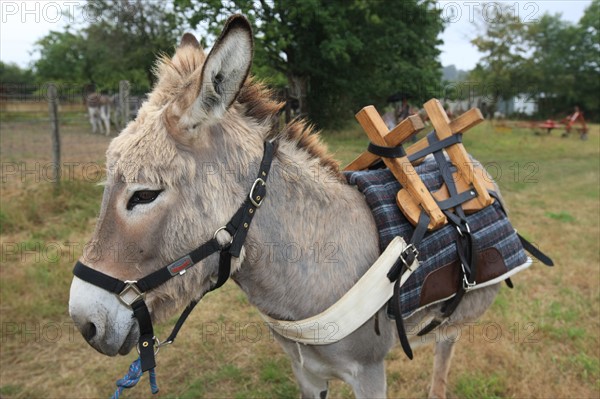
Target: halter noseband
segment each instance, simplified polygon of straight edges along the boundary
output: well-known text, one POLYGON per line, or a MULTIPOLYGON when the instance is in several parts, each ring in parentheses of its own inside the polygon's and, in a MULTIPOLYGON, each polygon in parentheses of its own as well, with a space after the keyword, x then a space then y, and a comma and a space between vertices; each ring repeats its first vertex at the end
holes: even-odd
POLYGON ((264 153, 258 172, 258 176, 253 183, 245 201, 228 223, 215 231, 212 238, 192 251, 158 270, 136 281, 123 281, 93 269, 78 261, 72 273, 80 279, 117 295, 121 301, 133 310, 134 316, 138 321, 140 332, 138 343, 138 350, 140 354, 142 372, 153 369, 155 365, 155 355, 160 347, 171 343, 175 340, 177 333, 199 300, 193 300, 182 313, 168 338, 162 344, 154 335, 150 314, 144 299, 145 293, 163 284, 175 276, 182 275, 191 267, 216 252, 220 252, 218 276, 217 280, 211 287, 209 291, 215 290, 223 285, 229 277, 231 268, 231 257, 239 257, 255 212, 261 205, 266 193, 266 183, 275 151, 273 142, 267 141, 264 145, 264 153), (222 230, 227 231, 232 237, 231 241, 224 245, 218 244, 217 235, 222 230), (156 343, 156 353, 154 348, 156 343))

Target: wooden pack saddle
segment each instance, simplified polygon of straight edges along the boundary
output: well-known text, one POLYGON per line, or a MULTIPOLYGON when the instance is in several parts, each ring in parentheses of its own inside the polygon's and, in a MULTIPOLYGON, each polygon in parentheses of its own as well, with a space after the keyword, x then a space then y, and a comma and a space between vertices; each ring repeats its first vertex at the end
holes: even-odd
POLYGON ((395 236, 400 235, 410 244, 387 275, 390 280, 398 282, 401 275, 418 259, 420 265, 403 287, 397 285, 389 307, 397 325, 404 350, 412 358, 412 353, 406 337, 402 320, 418 309, 445 300, 441 315, 418 333, 425 334, 443 323, 453 312, 466 292, 504 280, 512 287, 509 277, 529 266, 532 262, 525 253, 525 249, 549 266, 553 262, 522 238, 510 224, 492 180, 479 163, 469 156, 462 143, 462 134, 485 119, 476 107, 450 122, 439 100, 433 99, 423 105, 435 130, 405 150, 402 144, 425 127, 419 116, 411 116, 401 122, 390 132, 373 106, 365 107, 356 116, 371 142, 368 149, 344 169, 348 182, 356 186, 364 195, 373 213, 380 235, 380 248, 384 248, 395 236))

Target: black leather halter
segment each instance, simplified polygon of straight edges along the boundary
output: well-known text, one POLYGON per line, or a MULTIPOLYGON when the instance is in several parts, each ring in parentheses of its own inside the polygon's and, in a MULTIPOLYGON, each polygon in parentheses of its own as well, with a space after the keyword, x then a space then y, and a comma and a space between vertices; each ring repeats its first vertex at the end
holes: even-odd
POLYGON ((154 336, 152 323, 149 311, 144 300, 145 293, 163 284, 175 276, 183 275, 188 269, 216 252, 220 252, 218 278, 209 291, 215 290, 223 285, 229 277, 231 268, 231 257, 239 257, 255 212, 261 205, 266 194, 266 184, 275 151, 275 145, 270 141, 264 143, 264 153, 259 169, 258 176, 253 183, 246 199, 242 205, 226 225, 216 230, 212 238, 192 251, 158 270, 136 281, 123 281, 93 269, 78 261, 74 267, 73 274, 82 280, 118 295, 120 300, 132 309, 139 324, 140 332, 138 347, 143 372, 155 368, 155 354, 161 346, 172 343, 181 327, 199 300, 194 300, 189 304, 181 315, 168 338, 162 343, 154 336), (224 246, 220 245, 217 239, 217 233, 222 230, 227 231, 232 237, 231 241, 224 246))

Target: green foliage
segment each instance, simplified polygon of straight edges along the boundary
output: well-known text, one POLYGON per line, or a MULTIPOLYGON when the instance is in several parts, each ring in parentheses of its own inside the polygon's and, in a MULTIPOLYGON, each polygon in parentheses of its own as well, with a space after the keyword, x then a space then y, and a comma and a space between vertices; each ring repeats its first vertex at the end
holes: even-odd
POLYGON ((586 111, 596 120, 600 119, 600 96, 598 95, 600 88, 600 0, 593 0, 591 5, 587 8, 577 27, 577 40, 576 44, 577 50, 574 54, 577 58, 576 64, 578 69, 577 78, 574 84, 576 96, 575 101, 581 104, 586 111))
POLYGON ((477 94, 484 94, 490 98, 496 103, 500 97, 509 98, 513 96, 515 88, 522 88, 522 82, 526 81, 527 61, 526 54, 528 50, 525 35, 527 25, 521 21, 520 17, 511 11, 513 5, 505 3, 495 3, 498 10, 493 16, 487 15, 484 19, 486 32, 471 41, 484 55, 471 73, 470 79, 481 83, 478 89, 484 91, 477 94))
MULTIPOLYGON (((587 9, 578 24, 572 24, 563 20, 560 14, 556 15, 545 14, 535 21, 524 22, 511 10, 512 4, 504 4, 497 15, 485 21, 483 33, 471 41, 484 55, 471 74, 470 79, 481 83, 480 87, 485 87, 485 94, 496 100, 500 97, 508 98, 518 94, 527 94, 539 103, 541 116, 560 119, 570 113, 574 105, 580 105, 588 117, 597 120, 600 116, 600 99, 597 94, 600 90, 600 16, 600 0, 594 0, 587 9)), ((498 8, 504 3, 495 3, 498 8)))
POLYGON ((438 36, 444 27, 432 1, 370 2, 355 0, 318 0, 304 1, 278 0, 271 2, 247 0, 207 1, 175 0, 175 7, 187 16, 189 25, 204 29, 216 35, 228 15, 237 12, 245 14, 252 22, 256 43, 254 72, 279 86, 286 84, 299 101, 301 113, 307 113, 312 121, 323 127, 338 126, 341 121, 349 118, 362 106, 373 103, 381 105, 390 94, 401 91, 418 100, 425 100, 439 82, 440 66, 437 60, 439 43, 438 36))
POLYGON ((11 63, 7 63, 0 61, 0 81, 3 85, 8 84, 25 85, 31 83, 33 76, 32 71, 28 69, 24 69, 20 68, 17 64, 11 63))
POLYGON ((40 58, 34 65, 39 81, 46 81, 50 80, 63 83, 77 81, 77 83, 88 81, 93 81, 89 73, 91 60, 85 53, 85 38, 79 33, 73 33, 68 30, 64 32, 52 31, 36 43, 37 47, 40 52, 40 58))
MULTIPOLYGON (((32 84, 34 80, 34 73, 29 69, 24 69, 13 63, 7 63, 0 61, 0 92, 8 98, 15 94, 19 98, 24 95, 33 93, 35 91, 36 87, 32 84)), ((2 112, 0 115, 0 120, 4 120, 6 112, 2 112)))
POLYGON ((152 67, 158 54, 162 52, 171 53, 181 33, 180 19, 160 2, 144 2, 126 3, 107 0, 90 2, 89 7, 97 17, 78 22, 80 28, 74 32, 68 26, 64 32, 52 32, 37 42, 37 48, 42 56, 34 65, 41 82, 50 80, 77 85, 91 83, 95 85, 97 90, 110 90, 115 91, 120 80, 127 80, 131 83, 133 92, 147 92, 154 82, 152 67))

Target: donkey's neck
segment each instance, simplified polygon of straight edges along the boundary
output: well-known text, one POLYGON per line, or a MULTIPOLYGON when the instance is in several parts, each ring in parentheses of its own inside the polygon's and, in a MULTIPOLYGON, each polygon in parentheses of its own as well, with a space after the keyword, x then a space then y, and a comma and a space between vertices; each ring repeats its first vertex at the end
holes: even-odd
MULTIPOLYGON (((362 195, 355 189, 340 181, 334 172, 296 144, 283 138, 278 141, 278 148, 268 180, 268 193, 262 207, 258 210, 245 245, 246 253, 244 262, 233 278, 246 293, 250 301, 263 313, 279 319, 298 320, 319 313, 337 301, 362 275, 378 256, 378 239, 373 219, 362 195)), ((255 171, 248 167, 246 180, 253 181, 255 171)), ((240 161, 248 155, 239 154, 240 161)))

